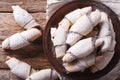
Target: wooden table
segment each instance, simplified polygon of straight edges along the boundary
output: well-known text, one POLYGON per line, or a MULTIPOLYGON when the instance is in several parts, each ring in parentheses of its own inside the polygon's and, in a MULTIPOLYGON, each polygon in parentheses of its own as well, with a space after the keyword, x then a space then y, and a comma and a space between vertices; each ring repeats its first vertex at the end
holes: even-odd
POLYGON ((18 78, 10 72, 8 66, 4 63, 6 56, 16 57, 17 58, 29 64, 36 69, 40 69, 49 68, 50 66, 50 65, 47 60, 43 52, 42 47, 41 41, 36 41, 38 42, 33 43, 29 46, 21 49, 20 50, 12 51, 5 51, 1 48, 1 44, 3 40, 12 35, 18 32, 24 31, 24 30, 20 25, 19 27, 17 23, 16 25, 12 12, 12 10, 11 6, 14 5, 19 5, 23 8, 27 10, 27 11, 31 13, 38 23, 44 28, 46 24, 45 13, 45 9, 46 1, 44 0, 0 0, 0 80, 22 80, 18 78))
MULTIPOLYGON (((46 0, 0 0, 0 80, 23 80, 19 78, 18 77, 11 73, 8 67, 4 62, 7 55, 8 56, 15 57, 29 64, 34 68, 37 69, 41 69, 50 68, 50 65, 44 54, 42 49, 42 45, 40 40, 33 43, 29 46, 15 51, 5 51, 1 48, 1 44, 3 40, 12 35, 18 32, 24 31, 24 29, 20 26, 18 26, 15 22, 12 12, 11 6, 14 5, 19 5, 23 8, 27 10, 27 11, 31 13, 38 23, 44 28, 46 24, 45 14, 45 10, 46 0)), ((120 77, 120 63, 118 63, 116 67, 107 75, 101 78, 96 80, 120 80, 119 75, 120 77)), ((109 5, 109 2, 106 2, 103 0, 103 2, 109 5)))

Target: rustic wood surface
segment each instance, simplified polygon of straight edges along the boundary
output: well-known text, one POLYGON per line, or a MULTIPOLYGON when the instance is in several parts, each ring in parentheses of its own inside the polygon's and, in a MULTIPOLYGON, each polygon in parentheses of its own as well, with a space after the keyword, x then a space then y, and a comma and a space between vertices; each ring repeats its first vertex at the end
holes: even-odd
MULTIPOLYGON (((29 63, 30 64, 35 66, 32 67, 39 68, 41 67, 41 63, 47 63, 47 61, 48 60, 44 59, 44 55, 42 50, 42 46, 41 42, 38 42, 38 44, 33 43, 33 44, 27 47, 23 48, 19 50, 13 51, 4 51, 1 47, 0 50, 0 54, 1 52, 0 56, 1 54, 0 62, 3 62, 4 61, 6 56, 8 55, 13 57, 17 57, 19 59, 29 63)), ((0 40, 1 42, 6 38, 12 35, 13 34, 17 33, 18 32, 24 31, 24 29, 20 26, 17 25, 14 20, 13 15, 12 13, 0 13, 0 19, 1 17, 0 26, 1 24, 0 29, 0 40)), ((40 23, 41 26, 44 27, 46 23, 45 17, 45 13, 40 12, 38 13, 34 13, 32 14, 34 18, 35 18, 38 23, 40 23)), ((4 66, 0 66, 0 68, 9 68, 5 66, 4 66)), ((1 64, 4 65, 4 64, 5 63, 1 64)))
POLYGON ((14 51, 5 51, 1 48, 1 44, 3 40, 12 35, 18 32, 24 31, 24 29, 20 26, 16 24, 12 13, 12 9, 11 6, 14 5, 19 5, 23 8, 25 9, 33 15, 33 16, 40 25, 44 30, 44 28, 46 24, 45 13, 45 9, 46 1, 44 0, 0 0, 0 20, 1 18, 0 23, 0 80, 23 80, 19 78, 18 77, 11 73, 8 67, 4 62, 5 62, 6 56, 9 56, 18 58, 18 59, 23 61, 29 64, 34 68, 37 69, 41 69, 50 68, 50 64, 49 64, 47 59, 46 58, 46 57, 43 52, 42 47, 42 43, 40 38, 40 41, 37 41, 33 43, 27 47, 14 51))
MULTIPOLYGON (((14 18, 13 17, 11 6, 14 5, 19 5, 23 8, 27 10, 27 11, 31 13, 38 23, 44 28, 46 24, 45 14, 45 10, 46 0, 0 0, 0 32, 0 80, 23 80, 19 78, 18 77, 11 73, 8 67, 4 62, 7 55, 8 56, 15 57, 29 64, 34 68, 36 69, 40 69, 49 68, 50 66, 50 65, 46 57, 43 52, 42 48, 42 44, 41 40, 31 44, 30 46, 23 48, 19 50, 13 51, 5 51, 1 48, 1 44, 4 39, 10 36, 15 33, 20 32, 25 30, 20 26, 18 26, 15 22, 14 18)), ((120 80, 120 61, 117 65, 110 73, 99 79, 96 80, 120 80)), ((107 0, 98 0, 96 1, 101 1, 112 8, 118 15, 119 17, 120 13, 120 9, 119 8, 120 4, 120 0, 116 0, 116 2, 111 1, 107 0), (116 6, 112 6, 115 4, 117 4, 116 6), (109 4, 112 3, 112 5, 109 4)))
POLYGON ((19 5, 23 8, 27 10, 29 12, 34 12, 32 13, 41 12, 39 11, 44 12, 45 12, 45 10, 46 0, 0 0, 0 12, 4 12, 9 13, 7 12, 12 12, 12 10, 11 6, 14 5, 19 5))

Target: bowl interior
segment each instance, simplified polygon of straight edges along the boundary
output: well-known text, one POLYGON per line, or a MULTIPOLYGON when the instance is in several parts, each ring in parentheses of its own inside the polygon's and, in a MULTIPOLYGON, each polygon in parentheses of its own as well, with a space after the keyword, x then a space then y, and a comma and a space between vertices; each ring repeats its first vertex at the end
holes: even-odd
POLYGON ((113 69, 119 60, 120 56, 120 31, 119 27, 120 29, 120 24, 119 20, 117 16, 110 8, 103 4, 95 1, 85 0, 80 0, 78 1, 74 1, 67 4, 58 9, 53 15, 48 22, 45 29, 43 39, 43 45, 44 51, 48 58, 48 59, 53 67, 62 75, 69 78, 71 80, 75 80, 79 79, 86 80, 90 80, 98 78, 103 76, 113 69), (88 70, 84 72, 78 72, 67 74, 66 73, 66 72, 60 61, 61 60, 56 59, 54 54, 55 54, 53 45, 51 39, 50 31, 51 27, 57 27, 58 23, 63 19, 66 14, 78 8, 81 8, 86 7, 88 6, 92 6, 93 10, 98 9, 101 11, 103 11, 107 13, 112 22, 114 29, 114 30, 116 34, 116 39, 117 45, 116 43, 115 53, 111 61, 108 65, 107 67, 102 70, 95 73, 92 73, 88 70))

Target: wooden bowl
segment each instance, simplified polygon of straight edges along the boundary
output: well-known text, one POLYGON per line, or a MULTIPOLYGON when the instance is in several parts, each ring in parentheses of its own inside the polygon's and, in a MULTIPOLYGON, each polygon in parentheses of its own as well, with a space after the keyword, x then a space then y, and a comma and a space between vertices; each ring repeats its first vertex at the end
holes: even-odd
POLYGON ((90 80, 94 79, 99 78, 105 75, 114 68, 117 63, 118 63, 120 56, 120 22, 117 16, 110 8, 103 4, 99 2, 87 0, 77 0, 79 1, 74 1, 67 4, 58 9, 53 15, 48 22, 45 29, 43 39, 43 43, 44 53, 47 55, 48 59, 53 67, 54 67, 56 71, 57 71, 62 75, 66 77, 70 80, 90 80), (112 59, 108 65, 107 66, 107 67, 102 70, 95 73, 91 73, 90 71, 81 72, 77 72, 68 74, 66 74, 66 72, 60 61, 54 56, 55 50, 54 52, 54 48, 52 44, 50 32, 51 27, 56 27, 61 20, 63 19, 66 14, 78 8, 88 7, 86 6, 88 6, 92 6, 93 10, 97 8, 98 9, 101 11, 103 11, 107 13, 109 17, 112 21, 113 26, 116 33, 116 37, 117 45, 116 43, 115 53, 112 59))

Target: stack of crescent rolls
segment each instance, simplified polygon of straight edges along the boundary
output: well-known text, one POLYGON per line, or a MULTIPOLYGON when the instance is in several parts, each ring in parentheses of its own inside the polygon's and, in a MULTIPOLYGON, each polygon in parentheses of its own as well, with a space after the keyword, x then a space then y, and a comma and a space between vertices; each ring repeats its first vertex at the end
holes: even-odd
POLYGON ((84 72, 85 69, 90 68, 91 72, 95 73, 96 72, 105 68, 111 60, 114 54, 114 50, 116 42, 115 39, 115 34, 111 20, 105 12, 102 12, 98 9, 94 10, 93 11, 91 6, 87 6, 89 7, 86 7, 72 11, 64 16, 64 18, 58 23, 58 27, 56 28, 51 28, 51 39, 55 48, 56 58, 58 58, 62 60, 65 68, 68 72, 77 72, 79 71, 84 72), (96 28, 99 27, 99 29, 97 32, 98 34, 96 35, 92 34, 91 36, 87 36, 93 31, 94 31, 94 28, 96 28), (97 49, 100 48, 99 50, 97 49))

